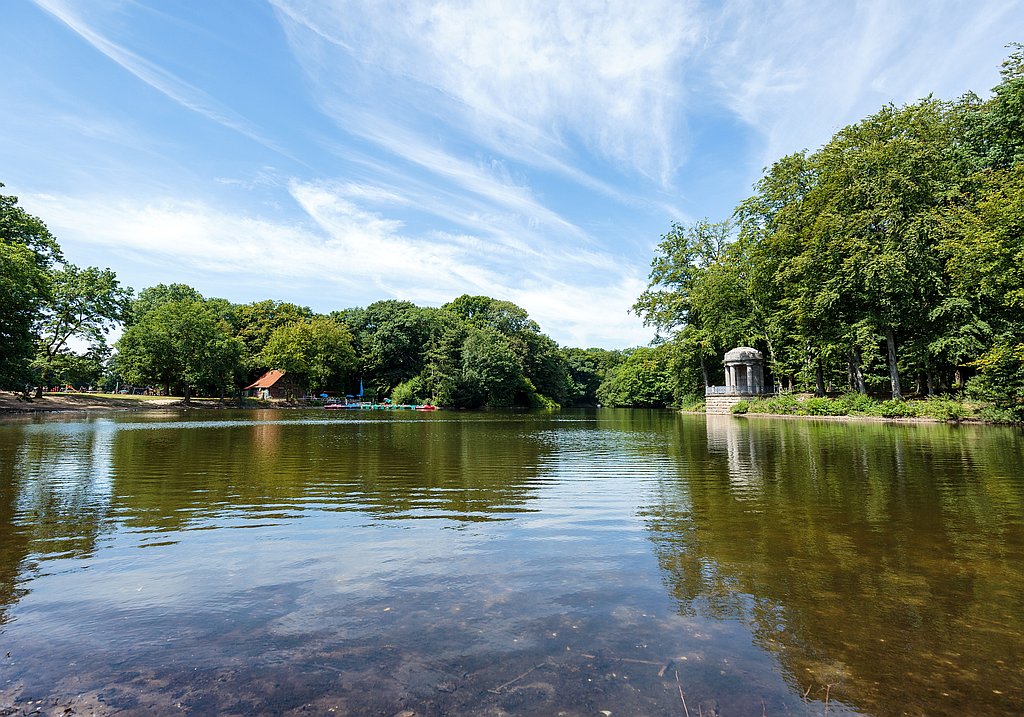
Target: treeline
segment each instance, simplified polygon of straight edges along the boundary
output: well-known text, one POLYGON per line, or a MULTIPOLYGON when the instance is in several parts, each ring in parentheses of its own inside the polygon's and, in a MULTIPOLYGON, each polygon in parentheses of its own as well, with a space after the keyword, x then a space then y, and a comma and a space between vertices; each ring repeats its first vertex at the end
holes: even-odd
POLYGON ((324 314, 290 303, 270 300, 238 305, 219 299, 206 299, 189 286, 177 284, 148 287, 130 305, 111 365, 112 373, 129 383, 158 384, 167 392, 190 394, 194 388, 208 395, 230 395, 269 369, 283 369, 307 396, 325 392, 355 395, 361 388, 366 399, 463 407, 547 407, 596 403, 599 390, 612 367, 624 359, 622 352, 562 348, 544 334, 524 309, 510 302, 482 296, 461 296, 441 307, 421 307, 407 301, 387 300, 324 314))
POLYGON ((722 383, 721 355, 732 346, 749 345, 762 349, 777 387, 816 392, 876 392, 900 400, 906 394, 960 393, 1020 410, 1024 391, 1024 50, 1016 44, 992 96, 984 101, 972 94, 950 102, 929 97, 904 107, 888 106, 837 133, 820 150, 794 153, 774 162, 728 221, 672 225, 653 260, 649 287, 633 308, 662 334, 670 387, 678 402, 685 393, 703 393, 704 385, 722 383))
POLYGON ((552 407, 556 405, 663 405, 660 395, 635 400, 649 381, 650 348, 620 351, 559 347, 523 309, 510 302, 482 296, 461 296, 441 307, 422 307, 406 301, 389 300, 321 315, 296 304, 272 300, 241 304, 204 296, 184 284, 156 285, 138 293, 120 284, 110 269, 79 268, 65 260, 58 243, 40 219, 26 213, 12 196, 0 196, 0 388, 41 393, 47 386, 152 386, 169 395, 231 398, 269 369, 284 369, 302 394, 356 394, 362 386, 365 398, 461 407, 552 407), (124 330, 113 347, 107 345, 106 335, 118 325, 124 330))

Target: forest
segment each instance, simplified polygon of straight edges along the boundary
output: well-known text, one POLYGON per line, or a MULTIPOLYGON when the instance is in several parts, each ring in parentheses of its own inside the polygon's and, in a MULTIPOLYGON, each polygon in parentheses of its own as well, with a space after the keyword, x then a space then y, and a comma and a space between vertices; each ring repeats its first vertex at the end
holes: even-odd
POLYGON ((136 292, 120 284, 112 270, 70 264, 42 220, 25 212, 12 195, 0 197, 0 387, 28 392, 30 387, 152 385, 169 394, 231 397, 269 368, 285 369, 307 392, 355 393, 362 384, 369 398, 463 407, 646 406, 688 405, 698 402, 707 386, 722 382, 721 356, 731 347, 748 344, 764 352, 770 378, 779 392, 873 396, 892 400, 941 394, 990 403, 1020 418, 1024 408, 1024 47, 1016 44, 1001 68, 1001 81, 987 100, 970 93, 950 102, 931 97, 903 106, 889 105, 838 132, 820 149, 789 154, 772 164, 730 218, 671 225, 652 258, 649 286, 631 309, 659 333, 653 345, 620 351, 560 347, 518 305, 491 297, 463 295, 437 308, 391 299, 323 314, 275 299, 242 304, 205 296, 185 284, 161 284, 136 292), (112 348, 105 339, 116 326, 123 330, 112 348))
POLYGON ((785 155, 766 170, 750 196, 725 221, 674 224, 658 246, 647 288, 633 309, 659 331, 662 352, 675 364, 675 401, 722 380, 720 356, 732 346, 749 345, 762 350, 777 390, 798 392, 871 394, 901 401, 906 395, 950 394, 995 403, 1019 414, 1024 393, 1024 48, 1014 44, 990 99, 969 94, 951 102, 929 97, 901 107, 890 105, 839 131, 822 148, 785 155))
POLYGON ((347 395, 361 390, 368 399, 472 408, 509 406, 543 408, 565 405, 596 405, 616 383, 608 380, 622 370, 628 374, 633 351, 563 348, 543 333, 524 309, 510 302, 482 296, 463 295, 440 307, 421 307, 407 301, 387 300, 321 315, 296 304, 272 300, 241 304, 206 296, 184 284, 160 284, 138 292, 121 285, 111 269, 80 268, 65 260, 59 245, 42 220, 25 212, 12 195, 0 197, 0 387, 39 395, 49 386, 97 387, 110 391, 122 386, 151 387, 167 395, 235 398, 241 389, 270 368, 285 370, 300 387, 301 395, 347 395), (106 336, 120 326, 121 336, 109 347, 106 336))

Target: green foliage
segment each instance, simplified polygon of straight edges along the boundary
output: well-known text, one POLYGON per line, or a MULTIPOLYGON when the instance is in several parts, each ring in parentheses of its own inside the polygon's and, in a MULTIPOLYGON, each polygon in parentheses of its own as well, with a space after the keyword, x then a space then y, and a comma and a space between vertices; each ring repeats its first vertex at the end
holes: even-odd
POLYGON ((919 415, 943 421, 958 421, 971 416, 973 412, 962 402, 946 397, 934 396, 927 399, 916 406, 919 415))
POLYGON ((834 400, 842 404, 848 414, 857 415, 870 415, 874 410, 878 402, 865 394, 855 393, 848 393, 834 400))
POLYGON ((676 406, 680 411, 700 413, 705 411, 706 407, 705 397, 703 395, 691 394, 685 394, 676 398, 676 406))
POLYGON ((893 399, 878 403, 871 414, 887 418, 913 418, 920 416, 920 410, 917 403, 893 399))
POLYGON ((313 312, 308 308, 289 303, 270 300, 265 300, 248 304, 231 307, 227 314, 235 336, 242 344, 242 364, 249 384, 270 367, 262 364, 261 356, 262 352, 274 331, 289 324, 312 318, 313 312))
POLYGON ((416 376, 395 387, 391 393, 392 402, 396 404, 411 404, 416 405, 425 403, 430 400, 429 392, 422 377, 416 376))
POLYGON ((597 392, 597 398, 605 406, 662 407, 672 404, 675 380, 672 373, 669 358, 669 347, 661 346, 654 348, 638 348, 628 355, 623 362, 610 370, 597 392))
POLYGON ((559 352, 567 373, 566 392, 566 402, 571 405, 594 405, 598 402, 597 391, 611 369, 618 365, 623 359, 622 352, 593 348, 588 349, 572 348, 561 348, 559 352))
POLYGON ((65 366, 70 359, 66 354, 67 343, 72 337, 87 342, 92 353, 101 354, 106 351, 106 332, 119 324, 124 318, 130 305, 132 290, 119 284, 113 271, 94 267, 81 269, 71 264, 67 264, 51 274, 50 289, 38 326, 39 337, 37 352, 33 367, 38 373, 39 394, 53 376, 59 355, 65 366))
POLYGON ((735 415, 740 415, 747 414, 751 409, 751 402, 747 400, 741 400, 733 405, 731 408, 731 413, 735 415))
MULTIPOLYGON (((647 288, 632 309, 673 340, 677 395, 692 392, 695 375, 707 382, 717 381, 718 360, 725 350, 744 343, 764 351, 771 376, 787 390, 814 391, 818 397, 844 388, 862 394, 887 387, 895 399, 902 399, 908 375, 917 379, 919 393, 960 391, 969 376, 971 394, 1017 412, 1024 400, 1024 115, 1024 46, 1014 45, 990 101, 971 96, 949 103, 929 97, 901 107, 890 105, 840 130, 818 151, 794 153, 774 163, 735 213, 736 239, 729 223, 673 224, 657 247, 647 288)), ((838 404, 818 400, 790 410, 818 415, 869 410, 847 398, 838 404)), ((892 406, 884 412, 901 415, 913 409, 892 406)))
POLYGON ((320 390, 341 388, 351 380, 356 363, 351 334, 345 325, 326 317, 313 317, 281 326, 271 334, 260 355, 260 362, 270 368, 282 369, 304 384, 311 395, 320 390))
POLYGON ((476 408, 484 406, 495 407, 505 407, 514 405, 517 392, 523 385, 521 366, 506 336, 489 326, 478 328, 472 326, 461 348, 462 370, 457 391, 459 403, 467 407, 476 408))
POLYGON ((172 386, 181 385, 187 401, 195 387, 213 386, 223 391, 230 385, 241 360, 242 343, 231 334, 230 325, 215 311, 216 305, 201 299, 189 298, 190 292, 176 294, 186 298, 172 298, 175 293, 166 293, 155 301, 147 301, 148 308, 143 314, 136 305, 131 308, 133 320, 116 344, 118 352, 114 365, 126 382, 141 384, 162 384, 168 393, 172 386))
POLYGON ((26 381, 30 380, 29 364, 35 352, 33 325, 50 293, 51 283, 50 273, 52 266, 62 258, 59 246, 42 221, 17 206, 17 197, 0 194, 0 388, 23 388, 26 381))
POLYGON ((767 413, 783 415, 791 415, 800 413, 802 404, 800 400, 795 396, 791 394, 780 394, 768 398, 760 400, 758 404, 760 409, 767 413))
POLYGON ((841 416, 849 414, 849 410, 846 404, 840 400, 835 400, 824 397, 813 397, 802 402, 801 409, 802 414, 814 416, 841 416))

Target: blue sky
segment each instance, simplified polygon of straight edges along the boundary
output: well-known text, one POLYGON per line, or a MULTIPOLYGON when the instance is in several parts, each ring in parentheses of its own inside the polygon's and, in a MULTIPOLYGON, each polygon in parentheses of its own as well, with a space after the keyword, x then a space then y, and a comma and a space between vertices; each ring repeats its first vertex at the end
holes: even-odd
POLYGON ((274 297, 328 311, 392 297, 435 306, 466 292, 516 301, 560 344, 617 348, 646 343, 653 333, 627 310, 644 287, 653 249, 672 221, 727 218, 769 162, 791 151, 819 146, 841 127, 891 102, 904 103, 929 94, 951 99, 969 90, 988 97, 1009 42, 1024 41, 1024 6, 1016 1, 797 2, 640 0, 630 2, 457 0, 406 2, 303 0, 106 0, 4 0, 0 14, 0 182, 49 225, 73 263, 109 267, 136 290, 160 282, 188 282, 206 295, 244 302, 274 297))

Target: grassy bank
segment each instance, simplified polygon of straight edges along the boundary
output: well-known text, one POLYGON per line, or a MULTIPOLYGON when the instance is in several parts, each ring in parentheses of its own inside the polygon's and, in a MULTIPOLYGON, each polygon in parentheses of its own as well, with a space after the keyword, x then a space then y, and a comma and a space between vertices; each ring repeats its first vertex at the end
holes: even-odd
POLYGON ((881 400, 855 393, 835 397, 817 397, 786 394, 740 401, 732 409, 733 414, 753 414, 807 416, 833 416, 874 417, 892 419, 926 419, 938 421, 975 421, 995 423, 1020 423, 1020 418, 1011 411, 997 407, 992 404, 973 402, 946 397, 933 397, 900 401, 894 400, 881 400))
MULTIPOLYGON (((10 414, 73 411, 115 411, 140 410, 179 409, 183 407, 183 397, 92 393, 46 393, 40 398, 26 397, 19 393, 0 391, 0 413, 10 414)), ((237 399, 229 399, 223 403, 217 398, 193 398, 187 408, 238 408, 237 399)), ((244 408, 273 408, 276 404, 250 399, 244 399, 244 408)))

